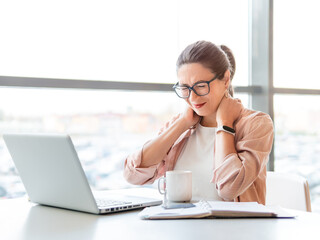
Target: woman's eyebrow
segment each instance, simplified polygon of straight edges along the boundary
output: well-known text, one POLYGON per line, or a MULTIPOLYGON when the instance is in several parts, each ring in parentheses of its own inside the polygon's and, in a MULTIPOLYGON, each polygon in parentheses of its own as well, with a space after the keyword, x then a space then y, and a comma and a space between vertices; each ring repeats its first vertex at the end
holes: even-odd
MULTIPOLYGON (((193 83, 192 87, 193 86, 198 83, 205 82, 207 81, 204 80, 200 80, 194 83, 193 83)), ((186 87, 190 87, 190 85, 186 84, 180 84, 179 82, 179 86, 186 87)))
POLYGON ((187 84, 179 84, 181 83, 177 84, 182 87, 191 87, 187 84))

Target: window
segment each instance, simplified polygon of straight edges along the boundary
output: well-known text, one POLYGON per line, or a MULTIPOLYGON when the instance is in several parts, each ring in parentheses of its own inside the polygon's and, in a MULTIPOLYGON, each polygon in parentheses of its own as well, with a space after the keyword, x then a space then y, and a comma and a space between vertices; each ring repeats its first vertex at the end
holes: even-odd
POLYGON ((248 3, 234 0, 221 1, 203 0, 173 0, 155 1, 141 0, 133 1, 127 0, 111 1, 95 0, 91 1, 59 0, 50 3, 39 0, 21 1, 1 1, 0 29, 2 34, 0 41, 0 76, 11 76, 68 79, 121 81, 130 82, 147 82, 172 83, 176 82, 175 64, 179 53, 189 44, 198 40, 208 40, 218 44, 225 44, 233 50, 238 64, 237 72, 234 79, 235 85, 248 85, 248 3))
POLYGON ((320 2, 312 0, 298 1, 283 0, 281 1, 274 1, 274 83, 275 87, 291 88, 320 89, 320 81, 316 80, 317 76, 316 71, 318 68, 318 61, 320 54, 320 48, 319 44, 320 40, 320 36, 317 31, 320 18, 319 12, 320 2))
POLYGON ((320 211, 320 180, 319 175, 320 167, 319 163, 320 141, 320 112, 319 103, 320 85, 316 75, 318 57, 320 53, 319 40, 319 35, 315 29, 318 29, 317 23, 320 19, 318 12, 319 6, 319 2, 310 0, 304 1, 294 1, 285 0, 281 1, 274 1, 274 83, 275 87, 274 104, 275 140, 274 148, 275 152, 275 171, 299 174, 308 180, 310 189, 312 206, 312 211, 320 211), (303 96, 298 94, 303 92, 303 96))
POLYGON ((320 96, 293 95, 291 96, 277 94, 275 98, 275 155, 276 159, 275 164, 275 170, 278 172, 287 172, 300 175, 306 178, 309 184, 312 204, 312 211, 320 211, 320 175, 319 177, 320 163, 319 159, 320 153, 320 110, 317 104, 315 103, 320 101, 320 96))
MULTIPOLYGON (((13 0, 0 2, 0 29, 2 34, 0 40, 0 83, 7 82, 0 89, 0 131, 39 132, 58 132, 70 134, 78 152, 91 186, 97 189, 107 189, 128 186, 122 177, 123 160, 127 154, 134 151, 150 138, 156 135, 159 127, 184 108, 184 101, 177 98, 174 92, 160 91, 152 84, 149 91, 137 90, 133 85, 138 86, 142 83, 164 83, 170 85, 176 82, 175 64, 179 53, 186 45, 198 40, 208 40, 218 44, 225 44, 233 50, 238 65, 233 84, 237 86, 248 86, 248 1, 229 0, 225 1, 213 0, 173 0, 157 1, 139 0, 135 1, 125 0, 113 1, 91 0, 59 0, 52 2, 36 0, 25 1, 13 0), (129 90, 111 89, 92 90, 94 82, 91 80, 121 82, 131 82, 129 90), (82 89, 68 89, 69 80, 80 80, 86 84, 82 89), (44 77, 53 80, 55 88, 40 88, 44 77), (32 88, 23 88, 32 80, 37 80, 32 88), (18 79, 22 87, 10 87, 16 85, 18 79), (17 78, 7 80, 5 76, 13 76, 17 78)), ((0 197, 5 198, 20 196, 26 194, 1 136, 0 135, 0 197)), ((247 92, 236 92, 235 96, 240 98, 245 106, 249 106, 249 96, 247 92)))
MULTIPOLYGON (((129 186, 122 177, 123 161, 128 154, 137 150, 146 141, 157 134, 158 129, 168 120, 181 110, 184 102, 178 100, 174 93, 152 92, 141 92, 85 90, 16 89, 0 89, 0 132, 54 132, 70 134, 83 165, 91 186, 98 189, 108 189, 129 186), (16 102, 17 96, 23 96, 23 100, 16 102)), ((1 137, 0 146, 0 164, 2 196, 11 197, 25 193, 10 156, 1 137)))

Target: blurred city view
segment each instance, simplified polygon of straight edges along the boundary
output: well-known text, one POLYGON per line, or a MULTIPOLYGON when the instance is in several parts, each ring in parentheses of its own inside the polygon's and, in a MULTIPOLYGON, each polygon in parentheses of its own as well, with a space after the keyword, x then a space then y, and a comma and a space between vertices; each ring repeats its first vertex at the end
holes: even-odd
POLYGON ((320 212, 320 126, 320 110, 317 103, 320 101, 320 96, 294 95, 275 95, 274 99, 275 105, 274 109, 275 113, 274 119, 275 131, 275 140, 274 144, 275 156, 275 171, 280 172, 297 174, 307 179, 310 190, 312 206, 312 211, 320 212))
MULTIPOLYGON (((46 132, 46 124, 56 127, 56 132, 63 133, 68 132, 72 139, 90 184, 94 189, 115 189, 124 187, 128 187, 122 176, 124 160, 129 153, 135 151, 147 138, 151 137, 151 129, 157 129, 159 122, 154 116, 145 114, 136 114, 130 115, 106 113, 104 114, 99 114, 67 116, 53 116, 49 119, 41 119, 40 117, 27 119, 5 119, 0 122, 0 128, 3 133, 3 129, 7 129, 11 122, 19 123, 20 127, 14 129, 23 132, 46 132), (64 128, 69 126, 68 131, 64 128)), ((0 145, 0 197, 5 198, 12 198, 24 195, 25 191, 11 158, 2 139, 0 145)))
POLYGON ((290 134, 277 134, 275 140, 275 171, 279 172, 296 174, 301 176, 307 179, 309 185, 311 198, 312 210, 314 212, 320 212, 320 163, 319 159, 320 153, 320 136, 305 134, 296 134, 292 133, 290 134))
POLYGON ((2 134, 8 132, 46 133, 66 133, 70 135, 77 151, 80 160, 82 164, 91 187, 96 190, 115 189, 131 187, 122 177, 124 162, 127 155, 141 148, 144 142, 155 136, 162 125, 179 111, 183 102, 178 99, 173 92, 168 93, 126 92, 108 91, 102 92, 92 91, 41 90, 28 90, 14 89, 5 91, 0 88, 0 133, 0 198, 15 198, 25 194, 25 190, 9 153, 2 138, 2 134), (81 106, 76 106, 64 99, 65 104, 54 107, 48 112, 43 111, 58 94, 62 98, 68 98, 72 95, 81 106), (26 102, 24 106, 11 106, 6 106, 1 103, 10 102, 11 95, 25 95, 26 102), (119 110, 112 110, 112 104, 109 104, 115 96, 132 100, 125 102, 126 107, 120 107, 121 104, 117 104, 119 110), (40 102, 32 96, 42 93, 44 91, 47 98, 40 102), (95 96, 100 95, 99 99, 108 105, 96 107, 95 96), (92 106, 90 110, 80 103, 91 101, 85 99, 91 99, 92 106), (159 102, 159 97, 163 98, 162 102, 164 106, 156 106, 155 101, 159 102), (150 105, 138 106, 147 98, 150 105), (170 102, 175 99, 176 104, 170 102))

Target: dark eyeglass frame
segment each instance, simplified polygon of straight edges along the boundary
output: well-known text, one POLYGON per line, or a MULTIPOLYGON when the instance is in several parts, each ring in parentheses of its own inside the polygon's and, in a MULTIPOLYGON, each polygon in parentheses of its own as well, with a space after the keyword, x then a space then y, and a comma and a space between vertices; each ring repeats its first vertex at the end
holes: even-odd
POLYGON ((173 88, 175 91, 175 92, 179 98, 181 98, 186 99, 190 97, 191 91, 192 90, 196 95, 200 96, 204 96, 210 93, 210 83, 217 79, 218 77, 219 76, 215 76, 214 78, 208 81, 201 81, 197 82, 190 87, 188 86, 179 86, 179 82, 176 83, 173 87, 173 88), (195 86, 199 84, 202 84, 205 83, 208 85, 208 92, 205 94, 198 94, 194 88, 195 86), (180 96, 179 95, 176 90, 177 87, 183 87, 188 88, 189 92, 188 96, 184 97, 180 96))

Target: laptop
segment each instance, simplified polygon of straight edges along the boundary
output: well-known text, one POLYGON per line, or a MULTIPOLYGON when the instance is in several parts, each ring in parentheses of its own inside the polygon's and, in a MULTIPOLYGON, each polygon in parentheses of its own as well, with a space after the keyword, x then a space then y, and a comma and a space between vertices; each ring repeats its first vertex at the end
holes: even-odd
POLYGON ((97 214, 103 214, 140 208, 155 205, 159 205, 163 202, 158 198, 146 196, 134 196, 135 189, 125 189, 118 191, 104 191, 95 193, 91 189, 70 136, 65 134, 4 134, 3 137, 9 151, 29 197, 30 201, 40 204, 50 206, 97 214))

